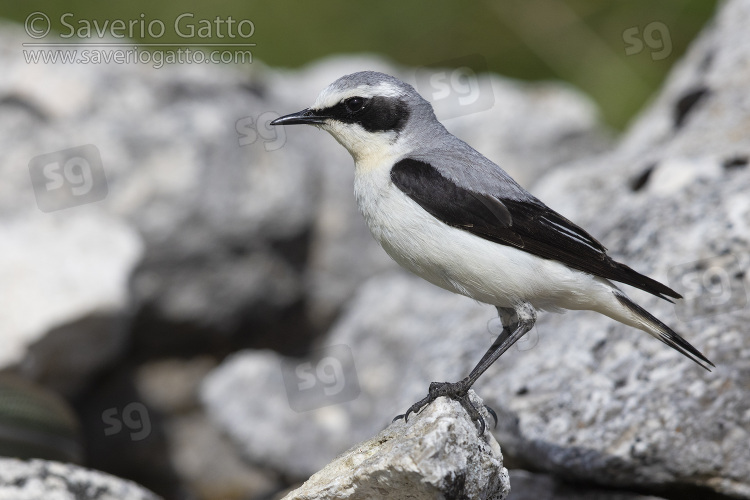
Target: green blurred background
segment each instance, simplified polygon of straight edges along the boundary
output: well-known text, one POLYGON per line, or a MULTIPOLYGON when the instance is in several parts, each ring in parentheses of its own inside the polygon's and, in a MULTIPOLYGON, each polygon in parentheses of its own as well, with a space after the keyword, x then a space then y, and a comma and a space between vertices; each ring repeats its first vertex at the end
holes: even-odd
MULTIPOLYGON (((116 20, 162 20, 169 29, 160 39, 134 37, 141 43, 226 43, 229 39, 181 38, 169 28, 177 16, 186 12, 194 13, 193 20, 222 18, 249 19, 254 23, 255 33, 247 41, 258 44, 252 50, 254 60, 281 67, 297 67, 330 54, 366 52, 381 54, 399 63, 412 66, 440 66, 441 62, 478 54, 490 70, 511 77, 529 80, 558 79, 569 81, 597 101, 608 124, 620 130, 644 104, 715 10, 716 0, 663 0, 659 2, 644 0, 518 0, 463 2, 444 0, 425 2, 391 0, 369 3, 340 0, 258 2, 245 0, 217 0, 197 4, 173 1, 134 0, 126 2, 88 0, 66 1, 45 0, 24 2, 3 2, 0 6, 0 17, 23 23, 29 14, 40 10, 52 20, 53 32, 66 29, 59 23, 60 15, 70 12, 69 22, 116 20)), ((43 40, 50 42, 63 41, 53 33, 43 40)))

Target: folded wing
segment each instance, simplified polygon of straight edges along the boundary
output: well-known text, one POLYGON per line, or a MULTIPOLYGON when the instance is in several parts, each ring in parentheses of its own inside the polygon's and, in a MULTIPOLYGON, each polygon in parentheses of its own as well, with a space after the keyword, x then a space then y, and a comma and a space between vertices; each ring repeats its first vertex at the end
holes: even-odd
POLYGON ((515 247, 537 256, 558 261, 572 268, 598 276, 630 285, 667 300, 682 297, 672 289, 613 260, 606 253, 606 248, 585 231, 532 196, 522 201, 505 198, 498 194, 490 194, 474 191, 461 186, 447 177, 427 162, 407 158, 396 163, 391 171, 391 179, 397 187, 429 213, 446 224, 466 231, 496 243, 515 247))

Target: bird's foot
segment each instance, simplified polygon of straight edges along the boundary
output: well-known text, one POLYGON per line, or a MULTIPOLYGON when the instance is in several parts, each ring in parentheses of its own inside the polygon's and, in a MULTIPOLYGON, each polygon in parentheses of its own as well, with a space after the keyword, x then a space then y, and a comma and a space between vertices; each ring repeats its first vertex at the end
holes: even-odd
MULTIPOLYGON (((421 400, 415 403, 403 414, 396 416, 393 420, 401 418, 407 421, 410 414, 416 414, 439 397, 447 397, 460 403, 472 420, 477 424, 480 434, 483 435, 486 428, 486 423, 484 417, 471 401, 468 393, 470 386, 467 379, 455 383, 441 382, 432 382, 429 387, 428 395, 421 400)), ((494 421, 495 427, 497 424, 497 414, 489 407, 484 405, 485 408, 492 417, 494 421)))

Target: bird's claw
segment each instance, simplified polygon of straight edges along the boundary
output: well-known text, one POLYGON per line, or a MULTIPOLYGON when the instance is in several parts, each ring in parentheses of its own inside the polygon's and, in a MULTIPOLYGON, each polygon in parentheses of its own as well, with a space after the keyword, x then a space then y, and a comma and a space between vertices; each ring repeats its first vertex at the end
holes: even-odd
MULTIPOLYGON (((463 407, 469 416, 478 426, 480 435, 483 435, 486 429, 486 423, 484 418, 471 401, 468 394, 469 387, 467 387, 464 380, 455 383, 441 382, 432 382, 426 397, 410 406, 405 413, 395 416, 393 421, 403 418, 406 423, 410 414, 417 414, 425 407, 441 396, 447 397, 456 401, 463 407)), ((498 420, 497 415, 493 409, 485 405, 485 408, 492 417, 496 428, 498 420)))
POLYGON ((494 423, 493 428, 497 428, 498 421, 498 417, 495 411, 490 406, 486 405, 483 406, 492 417, 494 421, 494 423))

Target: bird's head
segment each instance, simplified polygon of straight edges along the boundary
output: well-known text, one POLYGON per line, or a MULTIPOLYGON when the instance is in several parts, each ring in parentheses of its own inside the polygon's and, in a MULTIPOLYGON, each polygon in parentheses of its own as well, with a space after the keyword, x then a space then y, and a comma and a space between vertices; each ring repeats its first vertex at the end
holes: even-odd
POLYGON ((347 75, 335 81, 322 91, 312 106, 301 111, 281 117, 273 121, 273 125, 309 124, 317 126, 327 131, 350 152, 356 161, 369 157, 378 157, 390 154, 403 148, 404 138, 417 132, 416 123, 438 123, 434 116, 432 106, 418 94, 413 87, 389 75, 371 71, 366 71, 347 75))

